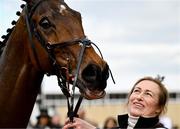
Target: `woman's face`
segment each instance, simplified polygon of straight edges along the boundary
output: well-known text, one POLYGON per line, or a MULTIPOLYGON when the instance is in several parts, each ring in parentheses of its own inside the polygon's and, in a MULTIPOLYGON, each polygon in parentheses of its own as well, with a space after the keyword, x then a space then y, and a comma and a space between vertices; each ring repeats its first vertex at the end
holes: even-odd
POLYGON ((159 105, 158 104, 160 91, 159 87, 155 82, 148 80, 144 80, 140 82, 135 86, 135 87, 132 93, 129 98, 128 104, 128 108, 129 114, 136 117, 140 116, 147 117, 153 117, 158 115, 160 111, 159 105))

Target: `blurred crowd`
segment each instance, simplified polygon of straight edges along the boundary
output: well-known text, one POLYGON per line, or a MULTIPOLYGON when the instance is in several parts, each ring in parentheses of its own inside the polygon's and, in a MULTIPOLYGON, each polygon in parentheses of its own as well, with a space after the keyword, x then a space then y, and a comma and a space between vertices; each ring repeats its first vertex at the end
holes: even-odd
MULTIPOLYGON (((41 110, 39 115, 36 117, 37 121, 34 125, 30 120, 29 124, 27 128, 30 129, 61 129, 63 126, 63 122, 61 120, 59 115, 57 114, 56 114, 52 116, 49 115, 47 110, 41 110)), ((116 118, 112 117, 107 117, 109 118, 106 118, 103 125, 103 129, 110 129, 117 126, 117 123, 116 118)), ((97 127, 99 127, 99 124, 96 122, 92 120, 91 120, 87 117, 86 112, 82 107, 78 112, 78 117, 82 119, 87 121, 97 127)))

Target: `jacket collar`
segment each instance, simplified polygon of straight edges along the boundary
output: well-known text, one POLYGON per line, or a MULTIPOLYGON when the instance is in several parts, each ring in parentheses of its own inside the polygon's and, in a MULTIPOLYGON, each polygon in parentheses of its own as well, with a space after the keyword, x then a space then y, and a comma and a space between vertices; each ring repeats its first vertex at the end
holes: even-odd
MULTIPOLYGON (((158 116, 156 117, 147 118, 143 117, 139 117, 137 124, 136 123, 135 128, 149 128, 153 127, 158 124, 159 120, 159 117, 158 116)), ((128 114, 123 114, 125 115, 118 115, 118 119, 119 127, 122 128, 127 128, 128 124, 128 116, 129 118, 128 114)))

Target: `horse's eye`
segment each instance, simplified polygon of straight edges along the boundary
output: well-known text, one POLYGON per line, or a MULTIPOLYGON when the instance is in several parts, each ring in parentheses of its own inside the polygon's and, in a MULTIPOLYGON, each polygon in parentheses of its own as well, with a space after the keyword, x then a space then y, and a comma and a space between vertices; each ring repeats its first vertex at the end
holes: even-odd
POLYGON ((39 25, 45 29, 48 29, 52 26, 49 20, 47 19, 49 18, 42 18, 40 22, 39 21, 39 25))

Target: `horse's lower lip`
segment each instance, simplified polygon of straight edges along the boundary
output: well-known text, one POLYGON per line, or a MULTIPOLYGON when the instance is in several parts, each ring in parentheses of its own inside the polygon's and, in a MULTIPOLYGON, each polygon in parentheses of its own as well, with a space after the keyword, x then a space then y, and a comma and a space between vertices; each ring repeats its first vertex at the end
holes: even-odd
POLYGON ((87 99, 90 100, 94 99, 98 99, 103 98, 106 94, 105 90, 101 89, 103 90, 97 90, 96 88, 92 89, 87 88, 90 87, 91 87, 93 86, 89 86, 87 87, 86 84, 82 83, 79 79, 77 82, 77 87, 78 87, 81 94, 83 96, 87 99))
POLYGON ((99 99, 104 97, 106 93, 103 89, 103 91, 91 91, 87 89, 83 92, 85 93, 81 92, 85 98, 90 100, 95 99, 99 99))

